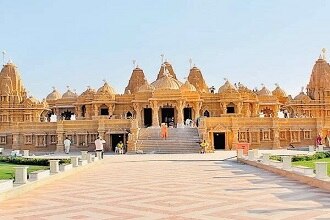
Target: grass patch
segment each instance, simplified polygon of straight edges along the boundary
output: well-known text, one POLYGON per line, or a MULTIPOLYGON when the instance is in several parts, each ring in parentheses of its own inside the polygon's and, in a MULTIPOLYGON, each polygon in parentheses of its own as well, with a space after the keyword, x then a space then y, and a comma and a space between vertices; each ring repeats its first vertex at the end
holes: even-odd
POLYGON ((327 169, 327 173, 329 177, 330 175, 330 158, 322 158, 324 159, 312 160, 304 161, 300 161, 292 162, 292 165, 295 166, 302 166, 309 167, 315 169, 315 163, 313 162, 328 162, 327 169))
MULTIPOLYGON (((0 179, 13 179, 15 174, 15 169, 14 167, 18 166, 22 166, 20 165, 10 163, 0 162, 0 179)), ((31 165, 27 165, 25 166, 29 166, 28 171, 28 173, 39 170, 45 170, 50 168, 47 166, 41 166, 31 165)))

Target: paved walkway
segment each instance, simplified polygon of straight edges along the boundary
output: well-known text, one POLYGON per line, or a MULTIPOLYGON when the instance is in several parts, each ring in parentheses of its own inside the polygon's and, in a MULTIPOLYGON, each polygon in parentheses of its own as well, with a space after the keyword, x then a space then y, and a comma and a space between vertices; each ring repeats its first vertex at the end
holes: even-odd
MULTIPOLYGON (((48 219, 60 220, 73 219, 204 219, 210 220, 215 219, 317 219, 321 220, 330 219, 330 198, 327 192, 274 175, 250 166, 239 164, 234 161, 215 161, 221 157, 215 154, 209 155, 196 155, 125 155, 109 156, 99 164, 77 174, 41 187, 26 193, 20 197, 4 201, 0 205, 0 219, 31 219, 35 220, 48 219)), ((231 152, 220 156, 223 158, 231 156, 231 152)))

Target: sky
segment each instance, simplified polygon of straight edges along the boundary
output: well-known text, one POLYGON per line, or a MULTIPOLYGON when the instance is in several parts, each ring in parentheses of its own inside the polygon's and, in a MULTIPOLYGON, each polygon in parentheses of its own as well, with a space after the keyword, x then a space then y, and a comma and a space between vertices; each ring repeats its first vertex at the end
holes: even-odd
POLYGON ((11 59, 19 69, 25 86, 30 95, 42 99, 48 95, 54 86, 63 94, 69 86, 79 94, 86 90, 87 86, 97 89, 102 86, 104 78, 119 93, 123 93, 133 70, 133 59, 143 69, 149 84, 156 79, 161 63, 161 53, 171 63, 179 80, 183 81, 189 72, 189 58, 200 69, 208 85, 218 88, 223 84, 226 77, 231 83, 240 82, 252 89, 256 87, 260 89, 262 84, 272 91, 277 83, 289 94, 296 96, 308 83, 312 68, 320 53, 322 48, 330 48, 330 0, 276 0, 271 1, 259 0, 156 0, 123 1, 101 0, 90 1, 80 0, 36 0, 27 2, 23 0, 0 0, 0 51, 6 50, 5 60, 11 59))

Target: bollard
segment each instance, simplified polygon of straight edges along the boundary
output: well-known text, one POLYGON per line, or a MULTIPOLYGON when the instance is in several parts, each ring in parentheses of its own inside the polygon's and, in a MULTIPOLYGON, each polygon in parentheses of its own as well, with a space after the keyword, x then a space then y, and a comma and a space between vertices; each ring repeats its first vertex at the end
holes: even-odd
POLYGON ((324 145, 318 145, 317 148, 318 146, 317 151, 318 152, 324 152, 324 145))
POLYGON ((23 150, 23 155, 24 157, 28 157, 29 155, 29 150, 23 150))
POLYGON ((254 157, 254 151, 253 150, 249 150, 248 153, 248 160, 252 160, 252 162, 255 158, 254 157))
POLYGON ((237 149, 237 159, 243 158, 243 149, 237 149))
POLYGON ((19 184, 23 184, 27 183, 27 172, 28 166, 18 166, 16 167, 15 168, 15 182, 13 182, 19 184))
POLYGON ((87 160, 87 157, 88 151, 81 151, 81 159, 83 160, 87 160))
POLYGON ((96 151, 96 155, 99 161, 100 160, 102 159, 102 152, 100 151, 96 151))
POLYGON ((329 163, 325 162, 315 162, 316 174, 316 178, 319 179, 326 179, 328 178, 327 171, 327 164, 329 163))
POLYGON ((92 163, 93 162, 92 158, 92 154, 88 153, 90 154, 87 154, 87 161, 88 163, 92 163))
POLYGON ((282 167, 284 170, 290 170, 292 169, 291 156, 283 156, 282 158, 283 162, 282 167))
POLYGON ((50 174, 55 174, 59 172, 59 160, 49 160, 50 166, 50 174))
POLYGON ((270 159, 269 159, 271 154, 269 153, 263 153, 262 156, 262 162, 267 165, 271 164, 270 163, 270 159))
POLYGON ((258 151, 258 149, 253 149, 254 157, 255 159, 259 158, 258 151))
POLYGON ((78 161, 78 157, 76 156, 72 156, 71 159, 71 163, 73 167, 78 167, 79 166, 78 161))
POLYGON ((314 146, 309 146, 309 152, 314 152, 314 146))

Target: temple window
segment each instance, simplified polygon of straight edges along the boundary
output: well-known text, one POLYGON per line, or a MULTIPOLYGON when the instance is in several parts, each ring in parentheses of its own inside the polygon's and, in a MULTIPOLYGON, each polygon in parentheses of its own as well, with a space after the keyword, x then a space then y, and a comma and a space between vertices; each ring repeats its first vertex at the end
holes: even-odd
POLYGON ((235 113, 235 106, 232 102, 228 104, 226 108, 227 108, 226 113, 235 113))
POLYGON ((109 110, 108 106, 104 105, 103 104, 100 108, 100 115, 109 115, 109 110))
POLYGON ((46 135, 44 134, 37 134, 36 137, 36 146, 39 147, 46 147, 46 135))
POLYGON ((0 144, 6 144, 7 142, 7 136, 5 135, 1 135, 0 138, 0 144))
POLYGON ((203 114, 205 117, 210 117, 210 114, 208 110, 205 110, 203 114))
POLYGON ((50 135, 50 140, 51 144, 56 144, 57 143, 56 136, 57 135, 50 135))
POLYGON ((248 142, 248 132, 246 131, 240 131, 238 135, 240 143, 241 142, 248 142))
POLYGON ((262 132, 262 136, 261 136, 263 141, 267 141, 271 140, 271 137, 270 130, 263 130, 262 132))
POLYGON ((129 110, 126 114, 126 118, 132 118, 133 115, 132 114, 129 110))
POLYGON ((311 130, 305 130, 303 131, 304 135, 304 139, 311 139, 311 130))
POLYGON ((280 140, 286 140, 286 131, 284 130, 285 131, 280 131, 280 140))
POLYGON ((27 145, 32 144, 33 140, 33 138, 32 134, 26 134, 28 135, 24 135, 24 144, 25 144, 27 145))

